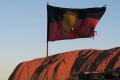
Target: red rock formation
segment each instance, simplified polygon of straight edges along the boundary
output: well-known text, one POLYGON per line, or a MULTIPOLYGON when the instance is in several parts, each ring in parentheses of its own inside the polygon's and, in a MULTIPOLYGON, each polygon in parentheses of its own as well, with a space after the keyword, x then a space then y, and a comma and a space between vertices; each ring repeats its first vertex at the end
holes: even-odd
POLYGON ((119 47, 108 50, 97 50, 89 49, 83 50, 73 51, 62 53, 48 57, 49 58, 41 58, 30 61, 23 62, 17 66, 13 73, 11 75, 9 79, 10 80, 46 80, 47 60, 49 65, 48 70, 48 76, 49 80, 70 80, 69 78, 72 74, 74 72, 81 73, 85 71, 96 71, 101 72, 109 70, 113 70, 119 67, 120 67, 120 47, 119 47))

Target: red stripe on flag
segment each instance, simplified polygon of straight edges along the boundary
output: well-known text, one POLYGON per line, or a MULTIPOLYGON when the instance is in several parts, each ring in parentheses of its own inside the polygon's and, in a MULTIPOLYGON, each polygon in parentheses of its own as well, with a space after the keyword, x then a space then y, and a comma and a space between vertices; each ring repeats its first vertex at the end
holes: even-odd
POLYGON ((94 30, 99 20, 94 18, 86 18, 82 19, 78 19, 73 27, 74 28, 69 31, 66 31, 64 28, 63 23, 62 25, 62 21, 52 22, 50 22, 49 26, 48 24, 49 28, 49 36, 48 34, 49 38, 49 41, 62 40, 68 39, 83 38, 90 37, 94 36, 94 30))

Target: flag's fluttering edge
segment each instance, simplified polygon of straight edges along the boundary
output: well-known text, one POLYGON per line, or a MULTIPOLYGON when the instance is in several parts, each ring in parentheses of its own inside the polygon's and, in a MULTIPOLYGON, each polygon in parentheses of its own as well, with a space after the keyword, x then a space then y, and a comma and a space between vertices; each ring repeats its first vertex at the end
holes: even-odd
POLYGON ((98 22, 105 12, 106 8, 107 7, 92 8, 80 9, 64 8, 56 7, 48 5, 47 7, 48 15, 48 41, 62 40, 69 39, 82 38, 86 38, 93 37, 94 35, 94 30, 98 22))

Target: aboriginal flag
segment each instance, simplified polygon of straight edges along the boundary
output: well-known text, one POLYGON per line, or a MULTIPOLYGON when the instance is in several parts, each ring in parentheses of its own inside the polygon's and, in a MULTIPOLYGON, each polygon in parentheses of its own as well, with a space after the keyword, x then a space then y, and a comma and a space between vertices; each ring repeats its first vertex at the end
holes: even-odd
POLYGON ((102 7, 88 8, 82 9, 64 8, 58 7, 47 5, 48 21, 48 41, 62 40, 69 39, 82 38, 86 38, 93 37, 94 35, 95 30, 94 32, 94 30, 98 22, 105 12, 106 8, 107 7, 102 7))

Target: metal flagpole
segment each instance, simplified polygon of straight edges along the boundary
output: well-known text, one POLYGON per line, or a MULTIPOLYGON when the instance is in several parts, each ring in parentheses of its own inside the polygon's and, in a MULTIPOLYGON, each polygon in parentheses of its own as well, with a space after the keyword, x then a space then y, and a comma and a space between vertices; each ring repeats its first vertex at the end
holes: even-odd
MULTIPOLYGON (((49 68, 49 64, 48 64, 48 45, 50 45, 48 44, 48 10, 47 10, 47 42, 46 42, 47 44, 46 44, 46 57, 47 57, 46 80, 48 80, 48 68, 49 68)), ((48 5, 48 2, 47 2, 47 5, 48 5)), ((47 9, 48 9, 48 8, 47 9)))
POLYGON ((46 74, 46 80, 48 80, 48 67, 49 69, 48 60, 48 38, 47 40, 47 47, 46 51, 47 55, 46 53, 47 59, 47 63, 46 74))

